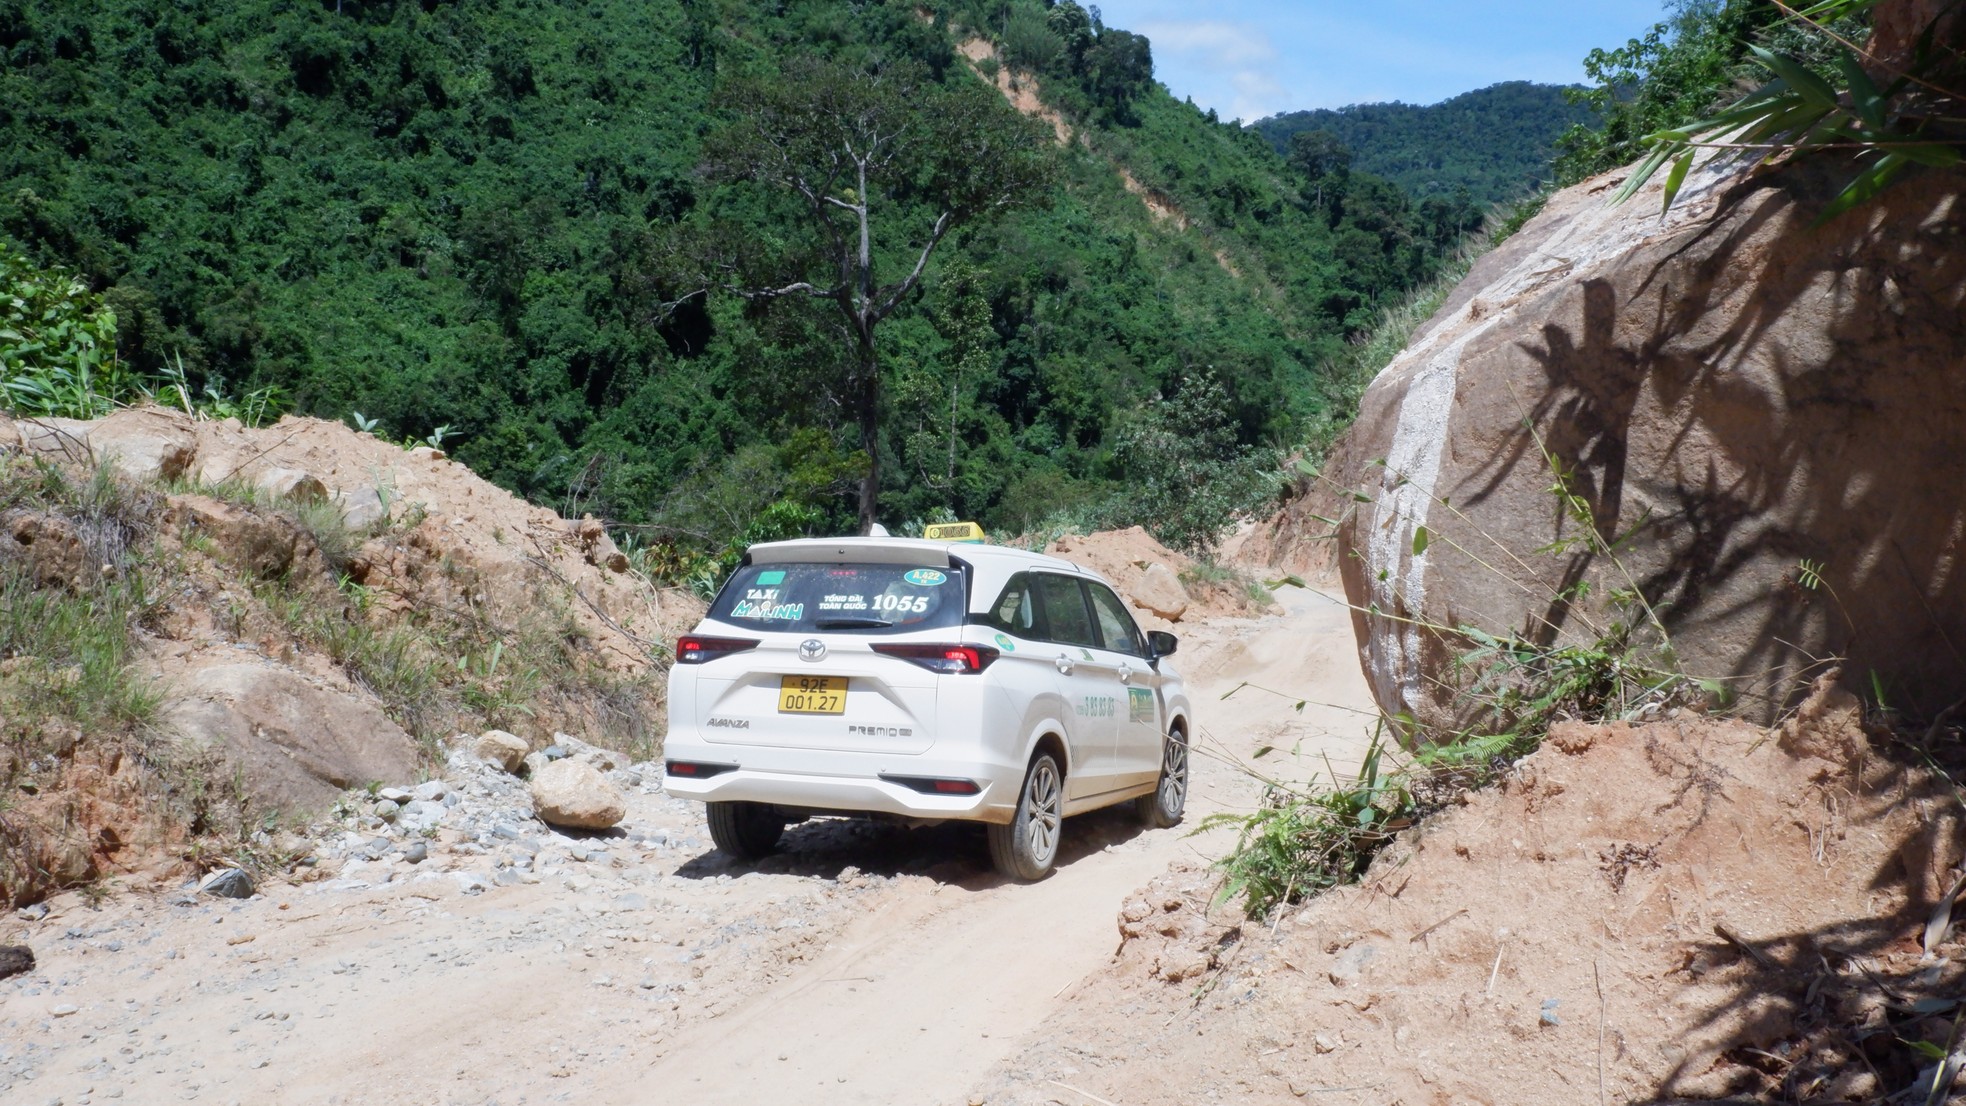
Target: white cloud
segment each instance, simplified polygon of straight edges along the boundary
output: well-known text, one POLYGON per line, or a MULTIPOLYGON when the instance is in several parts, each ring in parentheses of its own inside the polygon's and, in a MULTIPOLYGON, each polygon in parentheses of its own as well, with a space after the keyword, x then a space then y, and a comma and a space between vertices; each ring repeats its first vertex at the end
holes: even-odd
POLYGON ((1204 86, 1194 90, 1206 103, 1227 103, 1229 117, 1248 121, 1284 109, 1290 97, 1276 71, 1281 58, 1269 35, 1256 26, 1226 21, 1149 21, 1140 29, 1150 39, 1157 63, 1164 56, 1204 86))
POLYGON ((1279 55, 1267 35, 1253 26, 1217 21, 1161 21, 1146 23, 1143 29, 1156 51, 1203 54, 1203 64, 1216 69, 1237 69, 1256 62, 1274 61, 1279 55))
POLYGON ((1289 109, 1290 96, 1282 83, 1268 73, 1253 71, 1235 73, 1231 78, 1235 93, 1229 115, 1238 121, 1249 122, 1289 109))

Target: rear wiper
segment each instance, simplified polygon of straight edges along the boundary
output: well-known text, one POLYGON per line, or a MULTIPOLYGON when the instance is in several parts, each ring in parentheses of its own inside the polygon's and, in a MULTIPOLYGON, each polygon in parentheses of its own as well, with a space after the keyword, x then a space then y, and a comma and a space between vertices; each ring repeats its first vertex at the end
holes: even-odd
POLYGON ((849 617, 845 618, 816 619, 814 623, 815 628, 823 630, 835 629, 886 628, 893 626, 892 622, 874 618, 858 618, 849 617))

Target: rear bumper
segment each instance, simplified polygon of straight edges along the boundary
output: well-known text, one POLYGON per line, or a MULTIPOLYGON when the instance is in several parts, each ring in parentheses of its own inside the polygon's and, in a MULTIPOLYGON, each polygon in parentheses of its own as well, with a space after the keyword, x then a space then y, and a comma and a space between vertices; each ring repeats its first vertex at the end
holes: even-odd
POLYGON ((924 820, 956 820, 1008 823, 1013 817, 1023 766, 987 756, 890 755, 699 742, 673 733, 665 745, 665 759, 737 766, 707 778, 666 775, 663 787, 671 795, 708 802, 745 801, 847 814, 869 813, 924 820), (923 793, 881 776, 972 780, 980 790, 970 795, 923 793))

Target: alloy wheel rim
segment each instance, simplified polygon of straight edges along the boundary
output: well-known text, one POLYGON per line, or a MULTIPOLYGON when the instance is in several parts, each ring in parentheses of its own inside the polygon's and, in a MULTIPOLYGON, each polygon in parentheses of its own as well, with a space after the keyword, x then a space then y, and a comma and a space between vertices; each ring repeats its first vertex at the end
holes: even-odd
POLYGON ((1058 809, 1060 793, 1056 771, 1049 761, 1044 761, 1031 773, 1026 792, 1026 836, 1033 858, 1041 863, 1048 862, 1057 846, 1060 818, 1058 809))
POLYGON ((1184 808, 1187 785, 1187 749, 1185 741, 1172 735, 1165 745, 1160 797, 1163 810, 1171 814, 1181 812, 1184 808))

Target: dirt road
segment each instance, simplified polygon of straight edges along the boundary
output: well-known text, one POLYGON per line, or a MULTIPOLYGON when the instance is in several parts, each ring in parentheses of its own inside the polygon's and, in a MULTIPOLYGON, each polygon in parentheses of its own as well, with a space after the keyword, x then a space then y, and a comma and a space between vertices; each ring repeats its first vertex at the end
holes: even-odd
MULTIPOLYGON (((707 1102, 957 1103, 1113 953, 1120 900, 1178 859, 1210 860, 1228 845, 1224 836, 1141 830, 1119 811, 1072 819, 1058 873, 1037 886, 1006 885, 990 872, 980 832, 964 826, 917 830, 818 822, 792 829, 785 853, 757 866, 729 866, 710 848, 700 809, 648 786, 633 796, 625 826, 604 838, 571 838, 533 825, 444 849, 415 865, 389 855, 318 884, 270 886, 248 901, 140 892, 92 904, 76 894, 55 899, 46 918, 0 922, 0 941, 29 943, 41 966, 0 984, 0 1102, 364 1103, 393 1099, 451 1104, 707 1102)), ((1249 808, 1260 784, 1231 764, 1269 747, 1258 768, 1291 777, 1356 763, 1369 707, 1343 606, 1316 592, 1285 587, 1272 615, 1183 625, 1181 663, 1201 715, 1188 827, 1214 811, 1249 808)))

